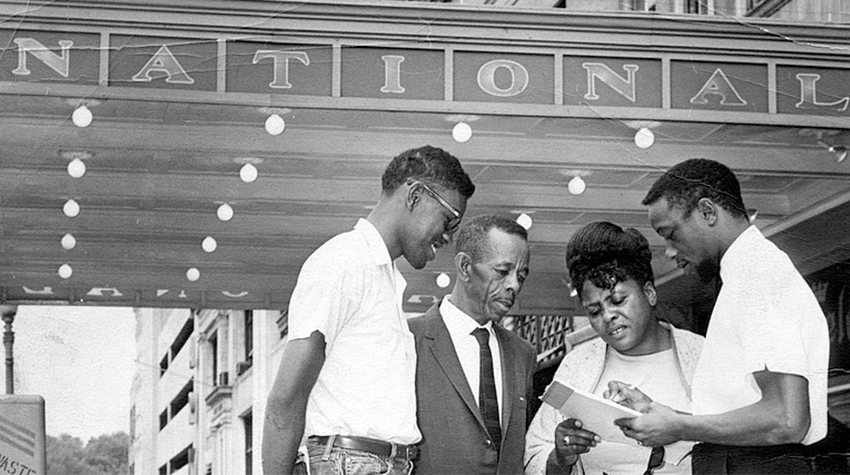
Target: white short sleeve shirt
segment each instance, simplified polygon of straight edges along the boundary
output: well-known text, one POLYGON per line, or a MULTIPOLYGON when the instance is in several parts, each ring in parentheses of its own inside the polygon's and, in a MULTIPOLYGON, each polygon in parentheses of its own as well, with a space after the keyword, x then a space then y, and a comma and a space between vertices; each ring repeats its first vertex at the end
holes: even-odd
POLYGON ((826 319, 812 291, 786 254, 765 238, 756 227, 751 226, 734 241, 721 259, 722 286, 713 310, 702 352, 693 379, 693 412, 697 415, 719 414, 752 404, 761 399, 761 393, 752 373, 763 370, 799 375, 808 379, 811 425, 802 443, 808 445, 825 437, 827 428, 827 376, 829 356, 829 339, 826 319))
POLYGON ((416 421, 415 377, 416 361, 414 338, 408 327, 402 308, 402 300, 406 282, 395 266, 380 234, 371 223, 361 218, 354 230, 336 236, 324 244, 309 257, 302 268, 289 305, 290 339, 307 338, 316 330, 323 334, 326 342, 324 364, 308 400, 304 436, 337 434, 372 438, 402 444, 415 444, 421 437, 416 421))

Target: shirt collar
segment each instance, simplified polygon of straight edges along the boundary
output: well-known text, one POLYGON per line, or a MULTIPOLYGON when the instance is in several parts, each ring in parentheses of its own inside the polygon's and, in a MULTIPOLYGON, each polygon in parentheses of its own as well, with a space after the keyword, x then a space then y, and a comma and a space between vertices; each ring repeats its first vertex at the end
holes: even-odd
MULTIPOLYGON (((440 306, 440 311, 447 328, 452 335, 465 336, 469 336, 476 329, 482 326, 477 323, 474 319, 458 308, 450 301, 448 296, 444 297, 440 306)), ((483 327, 492 333, 492 322, 488 321, 483 327)))
POLYGON ((365 219, 360 218, 356 224, 354 229, 364 238, 369 249, 370 256, 375 265, 389 265, 393 263, 386 244, 379 232, 372 223, 365 219))
POLYGON ((756 243, 764 239, 763 235, 754 224, 745 229, 732 243, 726 251, 721 259, 720 266, 720 274, 721 280, 728 280, 730 273, 734 271, 735 266, 730 263, 738 262, 749 254, 756 243))

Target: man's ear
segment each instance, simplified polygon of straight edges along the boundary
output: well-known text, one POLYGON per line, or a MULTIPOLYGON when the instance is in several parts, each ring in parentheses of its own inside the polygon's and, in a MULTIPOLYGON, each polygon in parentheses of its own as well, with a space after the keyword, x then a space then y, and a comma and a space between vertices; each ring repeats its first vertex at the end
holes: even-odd
POLYGON ((421 200, 422 188, 413 184, 408 189, 406 197, 406 207, 412 212, 421 200))
POLYGON ((467 282, 469 281, 472 262, 471 256, 465 252, 458 252, 455 256, 454 260, 458 277, 458 279, 467 282))
POLYGON ((719 210, 718 205, 708 198, 701 198, 697 204, 696 210, 705 221, 710 225, 714 225, 718 218, 718 212, 719 210))

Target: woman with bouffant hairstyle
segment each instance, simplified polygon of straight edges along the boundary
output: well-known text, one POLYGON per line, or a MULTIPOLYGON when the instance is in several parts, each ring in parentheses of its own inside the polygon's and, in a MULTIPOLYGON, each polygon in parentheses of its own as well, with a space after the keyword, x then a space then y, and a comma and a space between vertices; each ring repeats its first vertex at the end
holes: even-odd
MULTIPOLYGON (((640 387, 649 398, 683 411, 689 411, 691 381, 702 344, 701 336, 677 328, 656 318, 657 297, 651 264, 652 255, 647 239, 636 229, 624 229, 610 222, 595 222, 578 229, 566 246, 566 264, 572 284, 577 291, 590 324, 600 337, 576 347, 564 357, 554 377, 556 381, 605 397, 611 381, 640 387)), ((554 407, 543 404, 532 423, 526 436, 525 474, 567 474, 572 473, 605 474, 690 474, 690 443, 682 442, 666 447, 653 448, 602 440, 590 427, 585 428, 580 418, 565 418, 554 407)))

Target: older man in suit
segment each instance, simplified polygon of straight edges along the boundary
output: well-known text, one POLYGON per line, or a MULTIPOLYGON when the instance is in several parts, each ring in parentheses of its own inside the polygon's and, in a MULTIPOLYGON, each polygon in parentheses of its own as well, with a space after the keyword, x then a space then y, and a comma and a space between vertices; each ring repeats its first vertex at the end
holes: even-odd
POLYGON ((417 395, 417 419, 422 435, 419 458, 416 464, 416 475, 522 474, 523 470, 524 438, 527 426, 529 401, 533 393, 533 377, 536 366, 536 352, 530 344, 498 324, 511 308, 528 274, 529 250, 526 230, 508 218, 488 215, 474 218, 459 232, 456 241, 456 280, 452 293, 421 316, 408 321, 415 338, 417 353, 416 389, 417 395))

